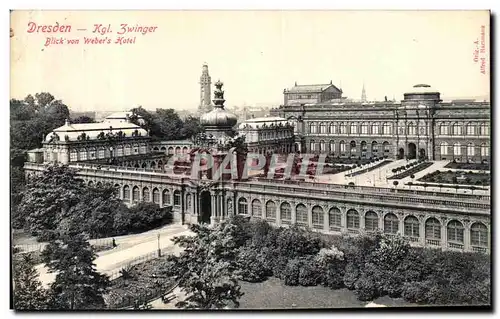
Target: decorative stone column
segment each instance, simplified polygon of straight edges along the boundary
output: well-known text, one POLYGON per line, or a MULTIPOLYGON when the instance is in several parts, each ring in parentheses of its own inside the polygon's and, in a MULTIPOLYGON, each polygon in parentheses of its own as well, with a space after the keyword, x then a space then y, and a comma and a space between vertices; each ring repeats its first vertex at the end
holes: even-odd
POLYGON ((448 221, 446 217, 442 217, 440 220, 441 224, 441 246, 444 248, 442 249, 447 249, 447 223, 448 221))
POLYGON ((322 207, 323 209, 323 230, 325 231, 329 231, 329 211, 327 205, 326 207, 322 207))
POLYGON ((276 215, 275 222, 275 223, 278 227, 281 226, 281 201, 275 201, 276 203, 276 212, 275 217, 276 215))
POLYGON ((291 223, 292 225, 296 224, 296 204, 294 203, 290 203, 291 207, 291 223))
POLYGON ((463 221, 464 227, 464 251, 470 251, 472 250, 471 243, 471 236, 470 231, 471 233, 471 224, 470 220, 465 220, 463 221))
POLYGON ((420 215, 417 217, 419 221, 419 242, 421 246, 426 246, 425 229, 425 215, 420 215))
POLYGON ((347 211, 346 207, 339 207, 339 208, 341 211, 341 232, 347 232, 347 211))

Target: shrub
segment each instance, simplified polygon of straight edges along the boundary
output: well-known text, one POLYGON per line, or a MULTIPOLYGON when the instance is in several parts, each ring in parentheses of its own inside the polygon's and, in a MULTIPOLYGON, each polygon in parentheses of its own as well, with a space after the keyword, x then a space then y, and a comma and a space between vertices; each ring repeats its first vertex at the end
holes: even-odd
POLYGON ((291 286, 295 286, 299 285, 299 279, 300 269, 302 266, 302 262, 300 259, 296 258, 289 261, 286 266, 283 273, 283 277, 281 278, 284 282, 285 285, 291 286))
POLYGON ((314 257, 305 257, 301 260, 302 264, 299 273, 299 284, 302 286, 316 286, 323 281, 322 275, 324 274, 320 272, 315 261, 314 257))
POLYGON ((267 279, 267 277, 271 274, 268 268, 266 268, 263 261, 266 257, 261 253, 254 247, 240 247, 236 260, 238 267, 238 274, 243 281, 252 282, 261 282, 267 279))

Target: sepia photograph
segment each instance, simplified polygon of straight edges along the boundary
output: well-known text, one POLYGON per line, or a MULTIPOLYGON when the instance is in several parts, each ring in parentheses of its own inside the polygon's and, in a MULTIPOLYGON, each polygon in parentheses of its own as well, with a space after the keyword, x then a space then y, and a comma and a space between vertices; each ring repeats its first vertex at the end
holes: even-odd
POLYGON ((492 311, 492 160, 491 43, 490 10, 121 10, 11 10, 10 15, 10 167, 10 294, 12 311, 134 311, 355 310, 369 312, 377 308, 411 311, 465 308, 480 311, 492 311))

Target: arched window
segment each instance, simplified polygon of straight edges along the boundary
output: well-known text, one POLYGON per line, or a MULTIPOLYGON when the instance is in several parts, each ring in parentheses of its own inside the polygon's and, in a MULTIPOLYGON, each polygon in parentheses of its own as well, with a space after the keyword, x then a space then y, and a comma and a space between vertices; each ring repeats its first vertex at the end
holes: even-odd
POLYGON ((101 159, 105 158, 105 149, 102 147, 101 146, 98 150, 98 158, 101 159))
POLYGON ((351 141, 350 144, 350 151, 351 153, 355 153, 356 151, 356 143, 355 141, 351 141))
POLYGON ((454 143, 453 148, 453 152, 454 156, 460 156, 461 154, 461 147, 460 143, 454 143))
POLYGON ((329 226, 330 230, 336 231, 340 231, 341 229, 341 213, 340 209, 334 207, 329 210, 329 226))
POLYGON ((463 244, 464 242, 464 228, 461 222, 460 222, 456 220, 453 220, 448 223, 447 230, 447 238, 449 242, 463 244))
POLYGON ((408 129, 408 135, 416 135, 415 130, 415 126, 413 122, 409 122, 407 127, 408 129))
POLYGON ((418 219, 414 216, 407 216, 404 221, 404 235, 411 238, 419 238, 419 229, 420 225, 418 219))
POLYGON ((449 129, 448 123, 441 123, 439 127, 441 128, 439 129, 440 135, 447 135, 449 134, 448 127, 449 129))
POLYGON ((150 200, 150 193, 148 188, 146 187, 144 188, 143 189, 143 201, 145 202, 149 202, 150 200))
POLYGON ((462 135, 462 126, 458 123, 453 123, 452 127, 453 135, 462 135))
POLYGON ((425 225, 425 237, 426 239, 435 240, 440 240, 441 238, 441 225, 439 221, 435 218, 430 218, 426 220, 425 225))
POLYGON ((377 122, 373 123, 372 122, 371 130, 371 134, 378 135, 379 133, 379 123, 377 122))
POLYGON ((312 225, 314 229, 323 229, 324 227, 324 214, 323 209, 319 206, 315 206, 312 210, 312 225))
POLYGON ((280 215, 281 223, 284 224, 291 224, 291 206, 288 202, 284 202, 281 204, 280 211, 280 215))
POLYGON ((330 153, 334 153, 335 151, 335 141, 331 140, 330 140, 329 144, 331 145, 329 145, 330 149, 330 153))
POLYGON ((340 151, 341 153, 345 153, 346 151, 346 145, 345 141, 340 141, 339 145, 340 147, 340 151))
POLYGON ((485 157, 488 156, 489 156, 489 147, 484 143, 482 144, 481 145, 481 156, 485 157))
POLYGON ((440 145, 440 154, 443 155, 448 155, 448 143, 446 142, 442 142, 440 145))
POLYGON ((350 125, 350 134, 358 134, 358 126, 356 122, 352 123, 350 125))
POLYGON ((130 187, 127 185, 126 184, 123 188, 123 196, 124 200, 128 202, 129 200, 130 202, 130 187))
POLYGON ((160 193, 158 189, 156 188, 154 188, 153 191, 153 202, 156 204, 160 204, 160 193))
POLYGON ((336 134, 337 132, 336 133, 336 128, 335 123, 331 122, 333 123, 330 123, 330 128, 329 130, 331 134, 336 134))
POLYGON ((80 149, 79 154, 80 161, 84 161, 87 160, 87 151, 84 147, 83 149, 80 149))
POLYGON ((347 134, 347 127, 345 123, 342 122, 339 124, 339 128, 340 134, 347 134))
POLYGON ((132 199, 134 202, 138 202, 139 200, 139 188, 136 186, 134 186, 132 194, 132 199))
POLYGON ((323 134, 327 134, 327 127, 326 123, 322 122, 321 124, 320 122, 320 133, 323 134))
POLYGON ((169 205, 170 205, 171 202, 171 198, 170 193, 168 189, 164 189, 162 194, 163 198, 163 204, 164 206, 169 205))
POLYGON ((247 215, 248 215, 248 206, 246 198, 243 197, 238 200, 238 214, 247 215))
POLYGON ((369 134, 368 131, 368 124, 367 122, 363 122, 361 125, 361 133, 364 134, 369 134))
POLYGON ((72 162, 74 162, 78 161, 78 154, 76 150, 75 149, 71 149, 70 154, 70 161, 72 162))
POLYGON ((471 226, 471 245, 474 246, 484 247, 488 247, 488 230, 487 228, 484 224, 477 222, 471 226))
POLYGON ((398 217, 391 213, 388 214, 386 214, 384 218, 384 233, 389 234, 397 234, 399 229, 399 222, 398 217))
POLYGON ((296 206, 296 224, 300 226, 308 226, 308 214, 306 206, 302 204, 300 204, 296 206))
POLYGON ((317 124, 315 122, 311 122, 310 125, 310 133, 314 134, 317 133, 317 124))
POLYGON ((356 210, 352 209, 350 209, 347 213, 347 228, 350 229, 359 229, 360 221, 359 214, 356 210))
POLYGON ((326 144, 324 140, 321 140, 319 146, 319 151, 321 152, 325 152, 326 150, 326 144))
POLYGON ((376 213, 372 211, 368 211, 365 215, 365 230, 368 232, 374 232, 378 230, 378 216, 376 213))
POLYGON ((390 146, 389 142, 385 141, 383 143, 384 156, 385 155, 390 152, 390 146))
POLYGON ((487 123, 484 123, 480 124, 480 135, 483 136, 488 136, 489 134, 489 127, 487 123))
POLYGON ((367 150, 367 145, 366 141, 362 141, 361 144, 361 150, 362 152, 366 152, 367 150))
POLYGON ((378 151, 378 143, 375 141, 373 141, 371 145, 372 151, 371 149, 372 153, 372 154, 377 155, 378 151))
POLYGON ((475 135, 475 129, 474 124, 469 122, 469 123, 466 124, 466 134, 469 135, 475 135))
POLYGON ((116 146, 116 156, 119 157, 123 156, 124 153, 123 146, 116 146))
POLYGON ((188 212, 192 212, 193 207, 192 202, 192 195, 188 193, 187 195, 186 193, 186 209, 188 212))
POLYGON ((391 135, 392 133, 392 125, 389 123, 385 122, 383 125, 383 135, 391 135))
POLYGON ((467 155, 470 156, 475 156, 475 147, 473 143, 469 143, 467 146, 467 155))
POLYGON ((272 201, 271 200, 266 203, 266 220, 273 222, 276 220, 276 204, 272 201))
POLYGON ((175 190, 174 193, 174 206, 180 206, 181 204, 181 194, 179 190, 175 190))
POLYGON ((168 153, 169 155, 173 155, 174 153, 174 148, 173 147, 169 147, 168 149, 168 153))
POLYGON ((124 150, 125 156, 131 155, 131 145, 127 144, 126 146, 125 144, 124 150))
POLYGON ((260 200, 256 199, 255 198, 252 202, 252 209, 251 213, 253 217, 254 216, 261 217, 262 215, 262 209, 260 200))

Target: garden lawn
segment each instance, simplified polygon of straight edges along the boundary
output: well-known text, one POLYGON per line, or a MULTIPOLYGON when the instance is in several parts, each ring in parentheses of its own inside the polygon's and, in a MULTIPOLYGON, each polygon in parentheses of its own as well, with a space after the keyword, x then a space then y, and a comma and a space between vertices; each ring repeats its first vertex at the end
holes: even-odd
POLYGON ((454 171, 448 171, 444 172, 434 172, 426 175, 419 179, 419 181, 424 182, 428 182, 450 184, 473 185, 480 185, 489 186, 490 184, 491 175, 488 173, 474 173, 454 171), (463 175, 466 179, 459 179, 463 175))
MULTIPOLYGON (((359 301, 353 291, 344 288, 342 289, 333 290, 327 287, 319 286, 304 287, 302 286, 287 286, 280 280, 273 277, 261 283, 251 283, 240 281, 241 289, 244 294, 240 300, 240 305, 239 309, 289 309, 312 308, 362 308, 371 302, 359 301)), ((416 306, 401 299, 396 299, 385 296, 374 300, 372 302, 390 307, 416 306)))

